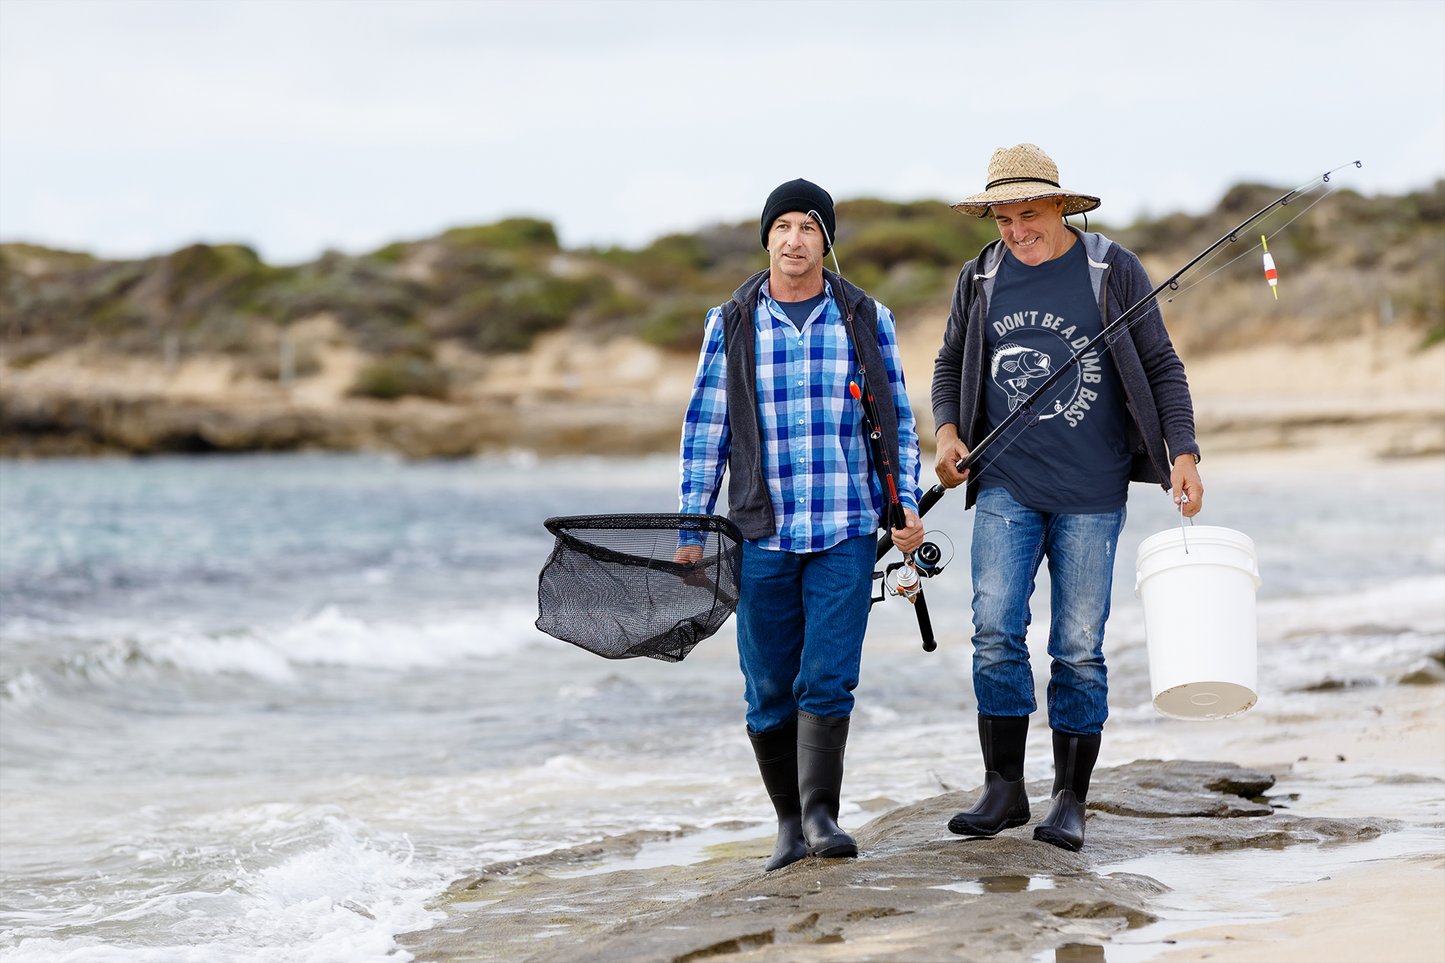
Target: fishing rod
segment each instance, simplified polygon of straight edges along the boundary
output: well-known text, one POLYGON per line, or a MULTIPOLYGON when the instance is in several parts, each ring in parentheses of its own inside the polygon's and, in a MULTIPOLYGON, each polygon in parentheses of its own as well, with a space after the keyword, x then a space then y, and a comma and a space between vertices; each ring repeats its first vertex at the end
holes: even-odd
MULTIPOLYGON (((1178 290, 1178 281, 1183 275, 1227 244, 1237 242, 1242 231, 1276 207, 1285 206, 1303 191, 1310 189, 1318 181, 1326 184, 1333 173, 1351 166, 1363 167, 1359 160, 1337 167, 1285 193, 1234 227, 1134 304, 1080 348, 1017 407, 969 451, 968 456, 956 464, 956 470, 961 474, 975 466, 986 449, 992 445, 1019 419, 1033 415, 1032 407, 1039 398, 1103 341, 1113 344, 1115 333, 1140 319, 1151 303, 1164 289, 1178 290)), ((940 483, 929 489, 920 500, 918 515, 925 515, 949 489, 940 483)), ((885 532, 878 541, 876 558, 881 559, 892 547, 892 532, 885 532)))
MULTIPOLYGON (((890 547, 892 543, 891 530, 905 528, 907 523, 886 441, 879 425, 877 404, 861 353, 855 345, 858 365, 857 377, 848 383, 849 394, 859 403, 865 432, 886 502, 882 521, 890 547)), ((923 543, 916 552, 904 553, 904 560, 890 565, 883 573, 874 573, 872 578, 883 581, 883 592, 870 600, 870 606, 884 599, 889 589, 886 577, 896 570, 900 573, 895 582, 894 593, 913 603, 925 652, 936 650, 936 643, 919 575, 926 577, 941 571, 941 551, 933 543, 923 543), (916 563, 915 555, 921 556, 916 563)), ((813 209, 806 214, 815 220, 824 234, 835 264, 835 272, 841 283, 843 279, 834 244, 820 215, 813 209)), ((849 337, 856 341, 852 308, 844 291, 840 289, 836 296, 843 307, 849 337)))

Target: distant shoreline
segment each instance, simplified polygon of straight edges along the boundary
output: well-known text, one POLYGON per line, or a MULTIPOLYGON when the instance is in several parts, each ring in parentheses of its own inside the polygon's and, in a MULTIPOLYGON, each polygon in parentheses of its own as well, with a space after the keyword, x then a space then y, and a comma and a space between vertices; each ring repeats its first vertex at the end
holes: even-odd
MULTIPOLYGON (((171 367, 161 360, 73 349, 6 372, 0 382, 0 456, 19 458, 135 454, 310 450, 391 452, 413 459, 465 457, 486 452, 525 450, 541 455, 675 453, 696 362, 693 353, 663 349, 629 336, 601 341, 556 332, 540 336, 530 350, 484 363, 453 345, 448 360, 459 369, 474 364, 478 375, 445 400, 408 396, 390 402, 348 394, 364 356, 342 344, 322 348, 315 371, 284 387, 275 380, 256 377, 223 355, 193 357, 171 367)), ((1334 459, 1346 447, 1354 458, 1407 458, 1445 454, 1445 343, 1419 350, 1414 332, 1398 329, 1302 346, 1277 344, 1186 359, 1205 460, 1228 453, 1319 450, 1334 459)), ((903 327, 899 341, 922 445, 931 451, 933 428, 927 388, 943 322, 936 316, 903 327)))

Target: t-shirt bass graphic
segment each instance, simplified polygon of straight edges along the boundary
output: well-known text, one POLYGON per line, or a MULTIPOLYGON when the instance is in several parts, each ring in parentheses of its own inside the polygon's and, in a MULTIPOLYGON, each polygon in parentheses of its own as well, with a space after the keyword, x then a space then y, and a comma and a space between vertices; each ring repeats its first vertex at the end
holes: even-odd
MULTIPOLYGON (((1116 511, 1126 503, 1131 459, 1127 444, 1127 410, 1122 383, 1106 350, 1094 349, 1072 368, 982 456, 982 471, 975 471, 982 488, 1005 487, 1016 501, 1034 510, 1052 513, 1090 514, 1116 511)), ((1031 268, 1007 252, 996 276, 986 321, 985 348, 987 371, 983 383, 984 431, 991 431, 1103 328, 1082 243, 1075 243, 1065 255, 1031 268)))

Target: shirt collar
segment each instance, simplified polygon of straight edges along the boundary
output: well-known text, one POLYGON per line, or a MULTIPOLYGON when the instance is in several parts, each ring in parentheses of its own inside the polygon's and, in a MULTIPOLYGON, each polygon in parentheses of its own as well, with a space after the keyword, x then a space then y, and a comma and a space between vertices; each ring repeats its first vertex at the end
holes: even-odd
MULTIPOLYGON (((769 280, 765 279, 759 289, 758 296, 759 306, 765 309, 776 319, 791 325, 792 321, 777 302, 771 297, 769 280)), ((821 314, 816 307, 800 331, 805 330, 814 319, 826 317, 837 312, 836 304, 830 282, 824 277, 824 298, 820 304, 821 314)))

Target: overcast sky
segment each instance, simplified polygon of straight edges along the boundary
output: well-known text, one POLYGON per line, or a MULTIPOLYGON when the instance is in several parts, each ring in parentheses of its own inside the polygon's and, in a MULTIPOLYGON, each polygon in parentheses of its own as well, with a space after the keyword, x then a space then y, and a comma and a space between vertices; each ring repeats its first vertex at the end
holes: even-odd
POLYGON ((565 244, 642 243, 668 231, 754 216, 778 182, 805 175, 838 197, 958 198, 982 189, 993 149, 1031 140, 1055 157, 1064 186, 1103 197, 1101 217, 1121 224, 1144 212, 1208 209, 1229 185, 1247 179, 1288 186, 1356 157, 1366 164, 1341 182, 1367 192, 1413 190, 1445 175, 1445 2, 1357 3, 796 3, 164 2, 0 0, 0 237, 121 256, 151 255, 197 240, 247 242, 276 264, 310 259, 328 247, 354 252, 516 213, 553 219, 565 244))

